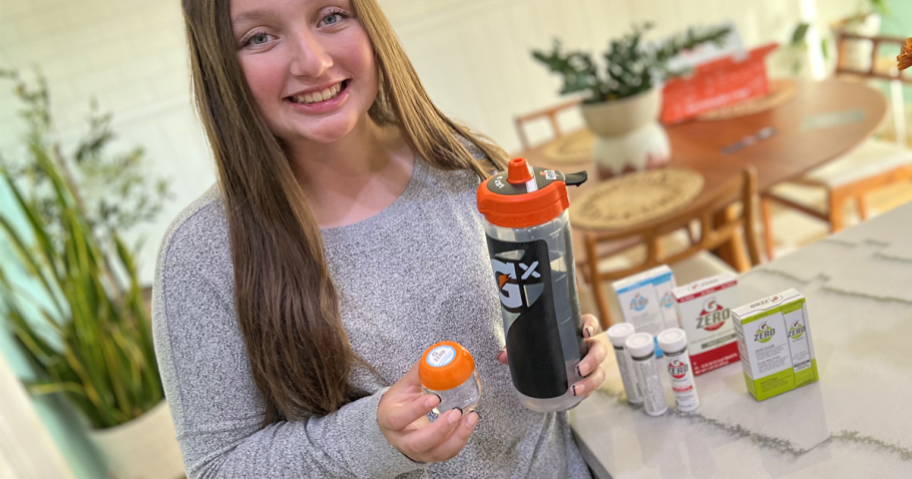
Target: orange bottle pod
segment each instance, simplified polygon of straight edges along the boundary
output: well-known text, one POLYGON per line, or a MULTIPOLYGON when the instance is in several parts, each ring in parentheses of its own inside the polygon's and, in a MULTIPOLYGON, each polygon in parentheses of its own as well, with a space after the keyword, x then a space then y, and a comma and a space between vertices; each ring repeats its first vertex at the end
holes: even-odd
POLYGON ((432 411, 438 415, 443 414, 453 409, 459 409, 463 415, 475 410, 479 406, 481 391, 481 385, 472 355, 461 345, 452 341, 443 341, 433 345, 425 351, 419 364, 419 375, 423 390, 425 394, 435 394, 440 398, 440 402, 432 411))
POLYGON ((475 372, 475 364, 472 355, 461 345, 452 341, 442 341, 431 346, 423 353, 419 368, 419 375, 422 385, 433 391, 444 391, 456 388, 466 382, 475 372))

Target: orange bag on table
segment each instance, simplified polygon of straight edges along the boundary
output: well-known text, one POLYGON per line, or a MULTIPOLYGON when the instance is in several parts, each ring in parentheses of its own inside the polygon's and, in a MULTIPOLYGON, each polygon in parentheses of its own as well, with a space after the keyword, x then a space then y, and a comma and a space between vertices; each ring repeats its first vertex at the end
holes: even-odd
POLYGON ((671 79, 666 82, 663 93, 663 105, 660 120, 667 125, 684 121, 706 112, 767 94, 769 89, 765 62, 765 57, 779 45, 773 43, 750 50, 745 58, 738 60, 733 57, 726 57, 698 65, 691 75, 671 79))

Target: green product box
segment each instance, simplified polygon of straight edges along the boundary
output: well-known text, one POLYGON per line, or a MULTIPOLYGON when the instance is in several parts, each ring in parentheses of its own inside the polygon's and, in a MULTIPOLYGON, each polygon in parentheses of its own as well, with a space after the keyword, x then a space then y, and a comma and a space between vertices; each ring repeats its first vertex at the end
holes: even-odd
POLYGON ((732 310, 739 351, 748 391, 756 400, 760 401, 819 380, 805 298, 802 294, 792 288, 784 292, 732 310))

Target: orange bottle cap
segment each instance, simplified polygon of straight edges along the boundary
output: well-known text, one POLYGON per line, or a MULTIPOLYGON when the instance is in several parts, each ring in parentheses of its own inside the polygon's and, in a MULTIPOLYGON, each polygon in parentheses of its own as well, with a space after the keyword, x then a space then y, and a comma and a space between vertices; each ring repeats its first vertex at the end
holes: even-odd
POLYGON ((433 345, 424 352, 419 367, 419 375, 422 385, 431 390, 442 391, 452 389, 462 384, 471 377, 475 370, 475 364, 473 358, 466 348, 455 342, 449 341, 443 341, 433 345))
POLYGON ((497 174, 480 184, 477 191, 477 207, 489 223, 502 227, 521 228, 536 226, 558 218, 569 206, 566 185, 578 186, 586 180, 588 175, 584 172, 565 174, 559 171, 542 168, 529 168, 527 161, 523 158, 513 158, 508 164, 508 170, 497 174), (526 183, 534 181, 534 189, 526 183))
POLYGON ((527 162, 524 158, 512 158, 508 164, 508 182, 512 184, 524 184, 534 178, 527 162))

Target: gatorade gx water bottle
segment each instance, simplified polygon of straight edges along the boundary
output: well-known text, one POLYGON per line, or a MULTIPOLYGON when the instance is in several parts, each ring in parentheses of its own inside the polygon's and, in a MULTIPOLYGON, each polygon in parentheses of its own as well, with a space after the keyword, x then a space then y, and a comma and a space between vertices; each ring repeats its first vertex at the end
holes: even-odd
POLYGON ((531 167, 522 157, 509 161, 508 171, 497 174, 481 184, 477 192, 477 207, 483 215, 489 253, 501 301, 507 352, 513 383, 522 403, 531 410, 542 412, 562 411, 574 406, 582 399, 572 395, 571 385, 580 380, 575 368, 587 352, 581 329, 581 318, 576 288, 566 185, 578 186, 587 180, 586 172, 566 175, 558 171, 531 167))

